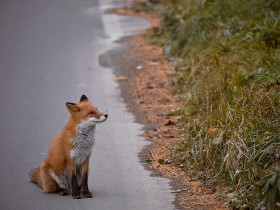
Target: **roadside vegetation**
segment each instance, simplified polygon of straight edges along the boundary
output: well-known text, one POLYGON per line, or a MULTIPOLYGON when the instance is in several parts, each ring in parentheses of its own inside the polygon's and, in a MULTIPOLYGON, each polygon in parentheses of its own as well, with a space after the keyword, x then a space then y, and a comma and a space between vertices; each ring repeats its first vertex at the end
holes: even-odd
POLYGON ((280 182, 279 171, 280 147, 280 0, 274 0, 162 0, 164 1, 150 0, 148 4, 149 9, 157 10, 160 14, 161 20, 160 32, 150 36, 150 40, 163 46, 164 55, 176 60, 176 72, 177 82, 174 88, 174 93, 180 96, 182 107, 176 114, 180 115, 182 120, 182 131, 185 135, 185 140, 178 143, 172 152, 171 158, 173 162, 180 165, 190 177, 202 179, 205 184, 212 186, 220 185, 225 187, 226 191, 225 196, 228 200, 228 205, 237 209, 269 209, 276 209, 280 202, 280 182))

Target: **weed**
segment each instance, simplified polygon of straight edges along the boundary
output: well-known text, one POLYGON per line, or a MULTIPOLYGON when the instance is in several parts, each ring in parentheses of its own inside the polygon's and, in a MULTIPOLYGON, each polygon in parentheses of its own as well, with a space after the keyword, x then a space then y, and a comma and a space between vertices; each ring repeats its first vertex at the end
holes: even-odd
POLYGON ((153 41, 159 40, 159 43, 167 48, 169 56, 181 58, 176 67, 177 79, 176 92, 185 96, 180 111, 186 131, 186 138, 174 148, 171 158, 186 170, 189 175, 203 179, 207 183, 228 185, 238 201, 230 205, 237 207, 244 205, 251 208, 255 207, 267 194, 270 199, 265 199, 266 203, 275 203, 280 194, 275 186, 279 183, 278 172, 273 174, 273 163, 269 157, 269 148, 280 144, 280 38, 280 4, 278 0, 233 0, 229 1, 219 0, 165 0, 156 4, 162 4, 161 11, 161 34, 156 36, 153 41))

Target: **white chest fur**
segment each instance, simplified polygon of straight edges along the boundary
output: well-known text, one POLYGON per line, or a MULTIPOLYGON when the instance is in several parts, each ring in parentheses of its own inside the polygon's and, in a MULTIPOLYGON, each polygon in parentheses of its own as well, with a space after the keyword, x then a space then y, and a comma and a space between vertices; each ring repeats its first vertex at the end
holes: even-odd
POLYGON ((90 157, 95 141, 95 125, 89 120, 78 125, 77 130, 77 135, 75 139, 73 139, 73 148, 70 153, 71 158, 74 160, 77 165, 79 165, 83 163, 90 157))

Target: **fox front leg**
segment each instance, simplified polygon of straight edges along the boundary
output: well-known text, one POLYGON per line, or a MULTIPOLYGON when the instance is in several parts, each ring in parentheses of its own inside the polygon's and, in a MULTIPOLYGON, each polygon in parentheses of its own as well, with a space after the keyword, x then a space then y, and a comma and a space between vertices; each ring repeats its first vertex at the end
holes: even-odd
POLYGON ((72 195, 73 199, 79 199, 83 198, 81 196, 80 186, 79 188, 77 177, 75 173, 73 173, 71 181, 72 195))
POLYGON ((93 196, 91 192, 89 192, 88 185, 88 172, 86 171, 83 175, 82 179, 82 183, 81 187, 82 189, 82 193, 83 197, 88 198, 92 198, 93 196))

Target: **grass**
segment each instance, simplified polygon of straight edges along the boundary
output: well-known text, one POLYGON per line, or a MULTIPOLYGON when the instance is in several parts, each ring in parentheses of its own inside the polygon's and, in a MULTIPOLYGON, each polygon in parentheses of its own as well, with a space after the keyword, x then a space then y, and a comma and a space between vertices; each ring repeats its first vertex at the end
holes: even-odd
POLYGON ((185 141, 178 142, 172 153, 172 160, 183 166, 188 175, 199 178, 212 185, 221 184, 226 186, 235 196, 229 201, 229 205, 236 208, 253 208, 268 200, 273 203, 274 199, 265 199, 264 186, 274 169, 269 152, 269 148, 274 147, 280 148, 280 0, 233 0, 229 1, 221 0, 166 0, 149 2, 154 9, 159 9, 161 14, 161 35, 155 35, 151 39, 160 44, 166 49, 167 56, 177 58, 176 72, 177 76, 177 83, 174 93, 182 96, 183 100, 180 114, 183 120, 184 126, 181 131, 186 133, 185 141))

